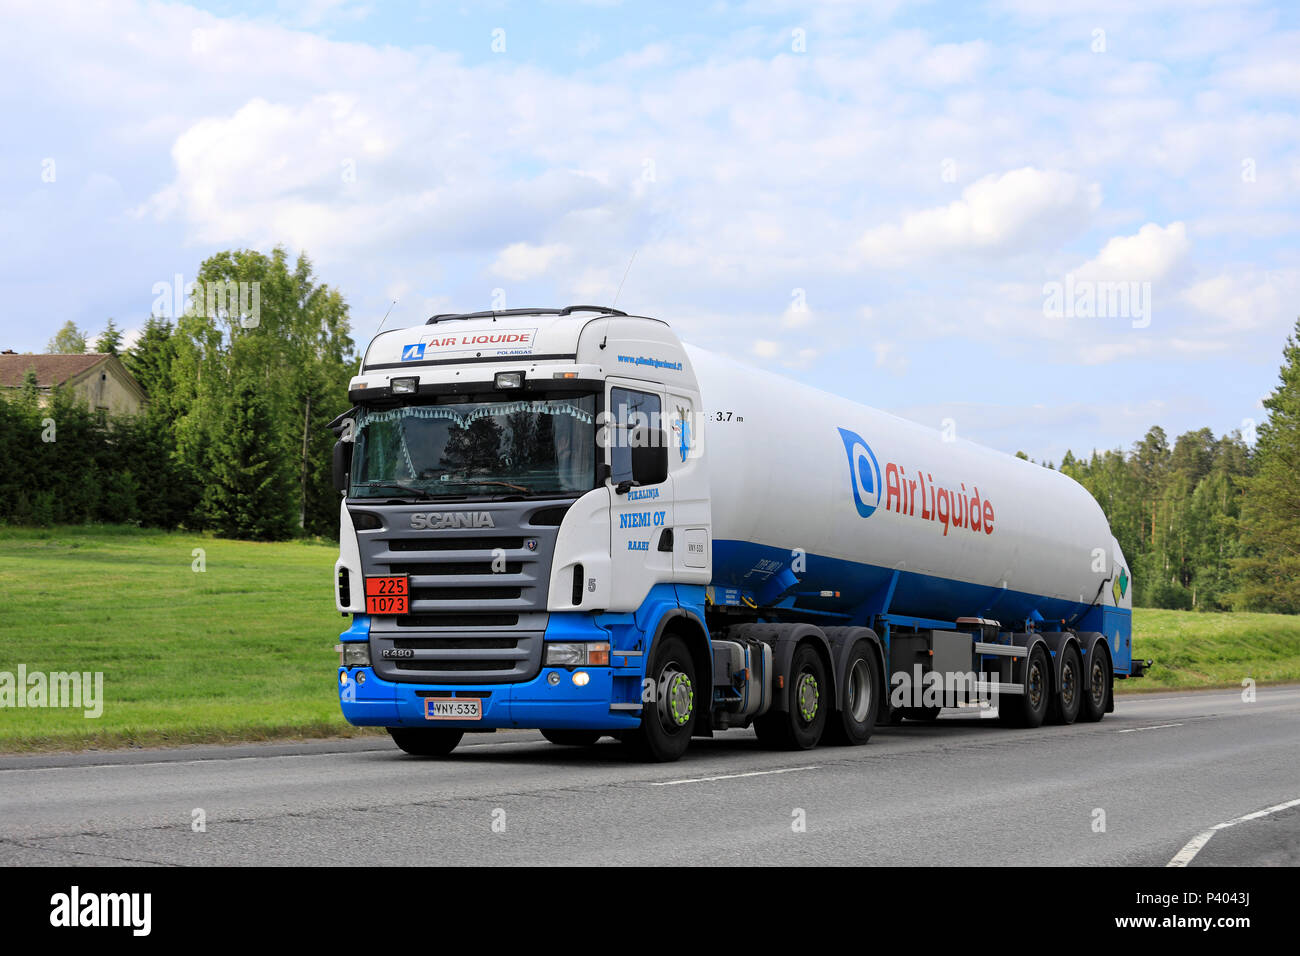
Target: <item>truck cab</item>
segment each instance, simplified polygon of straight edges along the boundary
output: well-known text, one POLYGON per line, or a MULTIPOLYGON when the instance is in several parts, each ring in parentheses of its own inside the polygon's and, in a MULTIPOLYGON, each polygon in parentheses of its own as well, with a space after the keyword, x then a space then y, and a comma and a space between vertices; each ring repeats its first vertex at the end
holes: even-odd
MULTIPOLYGON (((538 728, 560 742, 582 742, 606 734, 636 734, 657 687, 644 688, 647 650, 666 628, 679 635, 676 668, 659 674, 677 709, 666 703, 667 733, 689 731, 697 705, 708 703, 712 664, 703 604, 711 574, 708 482, 697 418, 700 393, 686 352, 666 323, 605 308, 576 306, 432 317, 425 326, 385 332, 373 340, 348 390, 354 409, 337 422, 336 482, 342 494, 335 600, 354 623, 343 635, 339 697, 351 724, 387 726, 399 745, 414 752, 448 750, 463 733, 517 727, 538 728)), ((664 733, 641 744, 662 751, 664 733)))

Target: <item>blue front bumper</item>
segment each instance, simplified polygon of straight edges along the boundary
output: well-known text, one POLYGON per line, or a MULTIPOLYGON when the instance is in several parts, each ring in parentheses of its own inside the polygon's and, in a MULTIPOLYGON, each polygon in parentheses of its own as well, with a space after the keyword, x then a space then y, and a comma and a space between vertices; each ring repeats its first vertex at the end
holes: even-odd
POLYGON ((573 672, 565 668, 543 668, 537 677, 523 684, 435 685, 390 682, 377 677, 371 668, 339 668, 339 700, 345 718, 353 725, 458 727, 468 730, 511 728, 621 730, 636 728, 640 719, 638 713, 610 712, 614 694, 614 673, 610 667, 579 668, 591 678, 584 687, 573 684, 573 672), (425 717, 425 700, 429 697, 467 696, 482 696, 482 720, 432 720, 425 717), (558 674, 559 681, 553 685, 547 680, 549 674, 558 674), (364 673, 364 683, 357 683, 357 674, 364 673), (346 672, 347 684, 341 681, 346 672))

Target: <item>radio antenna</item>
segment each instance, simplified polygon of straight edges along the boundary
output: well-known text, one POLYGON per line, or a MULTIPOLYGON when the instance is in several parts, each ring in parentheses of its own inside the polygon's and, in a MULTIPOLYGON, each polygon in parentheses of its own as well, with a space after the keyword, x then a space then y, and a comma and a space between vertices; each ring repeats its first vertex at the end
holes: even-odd
POLYGON ((398 300, 394 299, 385 315, 381 320, 376 330, 376 336, 386 322, 390 314, 392 309, 396 304, 398 300))
POLYGON ((616 307, 621 290, 636 256, 639 251, 639 247, 634 251, 617 290, 611 307, 616 307))

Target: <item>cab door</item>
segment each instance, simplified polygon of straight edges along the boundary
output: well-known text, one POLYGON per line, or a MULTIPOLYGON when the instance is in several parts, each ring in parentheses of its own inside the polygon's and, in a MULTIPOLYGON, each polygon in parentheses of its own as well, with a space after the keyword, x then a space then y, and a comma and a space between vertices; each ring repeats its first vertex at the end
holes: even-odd
POLYGON ((654 584, 673 581, 674 546, 673 525, 673 484, 670 467, 672 435, 665 391, 658 384, 634 380, 610 379, 606 385, 605 450, 611 501, 611 611, 632 611, 638 608, 654 584))

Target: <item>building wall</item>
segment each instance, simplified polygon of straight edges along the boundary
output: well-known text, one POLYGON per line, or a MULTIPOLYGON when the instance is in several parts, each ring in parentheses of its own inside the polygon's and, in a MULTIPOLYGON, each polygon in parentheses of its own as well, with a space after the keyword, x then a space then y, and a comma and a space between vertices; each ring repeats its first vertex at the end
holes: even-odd
POLYGON ((142 411, 142 404, 137 392, 124 380, 120 371, 112 362, 106 362, 94 368, 81 380, 74 385, 74 390, 78 397, 86 400, 92 410, 106 410, 110 416, 135 415, 142 411))

